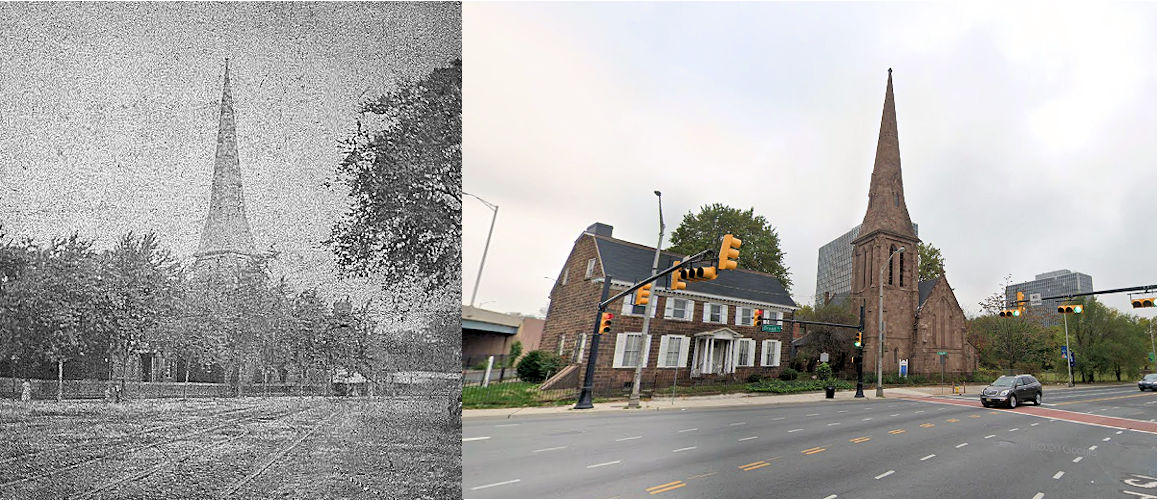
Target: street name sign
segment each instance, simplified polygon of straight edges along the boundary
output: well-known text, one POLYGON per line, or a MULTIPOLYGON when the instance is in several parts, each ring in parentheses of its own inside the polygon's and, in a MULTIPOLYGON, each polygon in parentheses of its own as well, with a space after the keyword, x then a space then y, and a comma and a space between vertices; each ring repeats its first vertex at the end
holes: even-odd
POLYGON ((767 332, 778 333, 782 331, 782 326, 778 325, 762 325, 761 330, 763 332, 767 332))

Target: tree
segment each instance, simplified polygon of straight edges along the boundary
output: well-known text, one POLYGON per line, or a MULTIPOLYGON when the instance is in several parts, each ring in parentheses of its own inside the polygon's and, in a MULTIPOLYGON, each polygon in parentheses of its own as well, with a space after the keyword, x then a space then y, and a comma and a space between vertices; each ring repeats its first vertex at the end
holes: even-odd
POLYGON ((339 178, 347 187, 353 205, 333 227, 327 243, 335 254, 344 276, 381 276, 388 283, 408 281, 418 283, 429 291, 454 285, 461 277, 461 102, 461 61, 455 60, 447 67, 439 68, 420 81, 363 104, 355 135, 343 144, 345 157, 336 170, 339 178))
POLYGON ((780 247, 779 237, 768 221, 762 215, 755 215, 753 208, 743 211, 717 203, 703 206, 698 214, 687 213, 679 226, 671 235, 671 245, 667 251, 689 255, 708 249, 718 251, 721 238, 724 234, 732 234, 743 241, 738 262, 740 268, 763 272, 777 276, 788 292, 792 285, 789 269, 783 264, 784 255, 780 247))
POLYGON ((940 250, 932 245, 922 242, 918 242, 918 254, 919 262, 918 266, 919 276, 919 281, 934 279, 944 274, 944 261, 940 250))
MULTIPOLYGON (((802 365, 803 370, 808 372, 808 364, 823 352, 829 353, 833 364, 838 370, 846 366, 845 362, 855 349, 853 344, 856 330, 849 328, 842 328, 820 325, 802 325, 805 329, 806 346, 797 355, 809 358, 802 365)), ((809 321, 851 325, 856 325, 859 320, 858 314, 854 313, 847 300, 831 302, 817 307, 804 306, 794 314, 795 319, 809 321)))

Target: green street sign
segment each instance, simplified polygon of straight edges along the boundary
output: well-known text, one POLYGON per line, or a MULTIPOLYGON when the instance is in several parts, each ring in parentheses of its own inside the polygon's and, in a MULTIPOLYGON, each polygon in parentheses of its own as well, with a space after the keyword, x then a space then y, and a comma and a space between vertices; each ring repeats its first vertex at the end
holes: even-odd
POLYGON ((1150 361, 1154 361, 1155 359, 1155 354, 1154 352, 1150 352, 1149 355, 1149 359, 1150 361))
POLYGON ((761 325, 761 332, 768 332, 777 333, 782 332, 782 326, 778 325, 761 325))
POLYGON ((947 352, 945 351, 940 351, 936 353, 940 356, 944 356, 947 355, 947 352))

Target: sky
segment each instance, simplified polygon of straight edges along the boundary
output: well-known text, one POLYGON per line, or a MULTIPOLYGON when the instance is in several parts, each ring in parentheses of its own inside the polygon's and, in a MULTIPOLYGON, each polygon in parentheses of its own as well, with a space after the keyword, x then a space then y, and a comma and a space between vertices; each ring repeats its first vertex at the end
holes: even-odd
MULTIPOLYGON (((892 68, 906 205, 923 241, 942 250, 947 278, 967 316, 980 314, 979 301, 1003 289, 1007 275, 1015 283, 1033 280, 1035 275, 1063 268, 1092 275, 1095 290, 1156 284, 1156 5, 1152 3, 968 3, 612 3, 467 3, 464 7, 464 190, 499 207, 474 305, 497 311, 543 315, 553 283, 579 234, 593 222, 610 224, 617 238, 654 247, 659 231, 655 190, 663 191, 665 246, 684 215, 716 202, 765 216, 779 236, 798 305, 813 303, 819 248, 859 224, 865 213, 888 70, 892 68)), ((463 302, 470 303, 494 211, 468 195, 463 208, 463 302)), ((1123 311, 1154 317, 1155 310, 1132 310, 1125 294, 1101 296, 1099 300, 1123 311)))
POLYGON ((364 298, 382 289, 359 280, 339 281, 332 253, 320 243, 349 204, 343 185, 326 187, 335 178, 340 142, 352 136, 360 102, 420 78, 461 56, 461 9, 455 4, 256 3, 48 4, 0 3, 0 204, 0 223, 10 236, 42 242, 75 232, 107 249, 128 231, 157 233, 163 245, 187 261, 196 252, 209 203, 225 58, 229 59, 246 209, 258 251, 272 248, 282 253, 272 265, 275 275, 284 274, 299 290, 317 286, 324 296, 364 298))

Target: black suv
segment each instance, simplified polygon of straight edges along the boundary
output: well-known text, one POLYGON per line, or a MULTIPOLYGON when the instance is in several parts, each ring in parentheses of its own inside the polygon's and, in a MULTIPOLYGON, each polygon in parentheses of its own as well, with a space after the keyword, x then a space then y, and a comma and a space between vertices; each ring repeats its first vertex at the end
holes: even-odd
POLYGON ((1154 392, 1157 387, 1157 378, 1156 374, 1147 374, 1137 383, 1140 391, 1150 390, 1154 392))
POLYGON ((1036 405, 1041 405, 1042 386, 1040 382, 1032 376, 1026 374, 1014 376, 1002 376, 990 385, 984 388, 980 396, 981 403, 986 407, 996 406, 1002 404, 1014 409, 1022 401, 1028 401, 1036 405))

